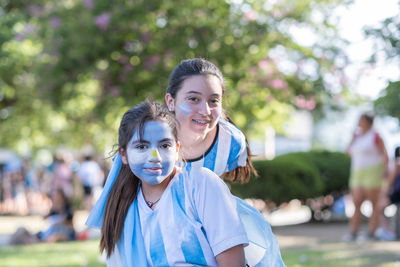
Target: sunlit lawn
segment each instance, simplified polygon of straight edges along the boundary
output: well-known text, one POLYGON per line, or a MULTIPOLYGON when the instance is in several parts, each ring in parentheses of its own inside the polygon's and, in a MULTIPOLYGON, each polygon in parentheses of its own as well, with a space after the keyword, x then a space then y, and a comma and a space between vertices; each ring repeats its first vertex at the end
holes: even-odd
POLYGON ((105 263, 101 263, 98 246, 99 242, 98 240, 92 241, 58 243, 52 244, 40 244, 21 246, 0 247, 0 267, 12 266, 16 267, 17 266, 49 266, 105 266, 105 263))
POLYGON ((391 251, 380 251, 367 249, 368 244, 361 245, 338 243, 332 243, 330 244, 323 244, 313 249, 289 248, 281 251, 285 265, 292 267, 321 267, 319 266, 328 267, 334 267, 341 266, 360 267, 400 267, 400 258, 398 253, 394 253, 391 251))
MULTIPOLYGON (((98 250, 98 239, 93 241, 60 243, 52 244, 40 244, 25 246, 12 246, 0 248, 0 266, 4 267, 9 266, 105 266, 104 262, 99 255, 98 250)), ((400 266, 400 259, 398 254, 379 252, 369 253, 363 253, 363 248, 355 246, 353 250, 346 244, 335 243, 318 246, 317 248, 310 249, 288 248, 281 251, 285 264, 289 267, 301 267, 305 266, 309 267, 352 266, 381 266, 385 267, 396 266, 400 266)))

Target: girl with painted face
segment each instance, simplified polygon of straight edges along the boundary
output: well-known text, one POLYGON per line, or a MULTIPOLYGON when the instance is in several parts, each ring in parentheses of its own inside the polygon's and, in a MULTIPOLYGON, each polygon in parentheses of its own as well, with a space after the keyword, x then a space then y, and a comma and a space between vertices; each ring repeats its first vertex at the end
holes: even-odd
POLYGON ((178 138, 181 142, 183 155, 188 163, 187 167, 198 166, 203 166, 210 169, 226 180, 245 182, 249 180, 251 173, 257 174, 251 163, 251 155, 244 135, 233 123, 223 110, 222 105, 222 100, 224 93, 224 80, 220 71, 215 65, 208 61, 200 58, 195 58, 182 61, 173 71, 170 78, 165 97, 166 103, 170 111, 174 113, 180 125, 178 132, 178 138))
MULTIPOLYGON (((181 150, 186 162, 183 167, 188 171, 202 167, 206 168, 214 172, 219 176, 234 182, 236 181, 245 182, 249 180, 251 173, 257 174, 251 163, 251 158, 246 139, 241 130, 237 128, 225 113, 222 107, 222 100, 224 92, 224 79, 218 68, 210 62, 203 59, 195 58, 182 61, 173 71, 170 78, 165 98, 168 108, 175 116, 179 122, 178 133, 178 139, 181 144, 181 150)), ((245 247, 246 259, 249 266, 284 266, 280 253, 279 245, 268 223, 259 211, 250 206, 241 199, 236 198, 236 207, 249 239, 249 246, 245 247)), ((94 226, 101 227, 105 203, 110 189, 114 182, 122 162, 119 153, 114 160, 113 166, 110 172, 102 194, 98 200, 88 219, 87 224, 94 226)))
MULTIPOLYGON (((251 154, 245 137, 241 130, 237 128, 222 108, 222 100, 224 93, 224 79, 219 69, 209 61, 197 58, 182 61, 172 72, 165 97, 165 101, 170 111, 174 113, 179 123, 178 138, 181 143, 181 149, 186 162, 185 168, 189 170, 201 167, 208 168, 223 178, 234 182, 238 181, 244 182, 249 181, 251 173, 257 174, 251 163, 251 154)), ((238 212, 244 225, 249 241, 249 246, 245 247, 246 261, 249 266, 284 266, 280 253, 278 242, 272 232, 269 224, 259 212, 241 199, 236 198, 238 212)))
POLYGON ((172 114, 163 105, 146 101, 126 111, 122 119, 119 130, 119 153, 121 157, 122 165, 106 201, 102 226, 100 248, 107 253, 107 266, 218 266, 245 266, 243 245, 248 245, 247 237, 236 209, 236 201, 225 184, 216 174, 205 168, 188 171, 177 167, 180 145, 177 138, 177 122, 172 114))

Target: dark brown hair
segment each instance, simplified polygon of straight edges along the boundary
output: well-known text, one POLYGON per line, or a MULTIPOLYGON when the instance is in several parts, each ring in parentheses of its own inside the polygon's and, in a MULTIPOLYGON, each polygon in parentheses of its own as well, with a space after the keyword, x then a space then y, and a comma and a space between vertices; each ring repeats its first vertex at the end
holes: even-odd
MULTIPOLYGON (((134 175, 128 164, 122 164, 121 168, 108 196, 104 212, 103 221, 101 231, 100 252, 106 251, 108 257, 110 257, 121 235, 124 225, 126 215, 131 204, 136 197, 139 184, 139 178, 134 175)), ((140 139, 143 136, 145 123, 151 121, 162 121, 167 123, 170 127, 176 142, 177 140, 177 127, 178 123, 173 114, 168 111, 166 107, 158 103, 146 100, 128 110, 123 116, 120 124, 119 131, 118 146, 125 150, 135 130, 138 129, 140 139)))
POLYGON ((216 76, 220 80, 222 89, 224 93, 224 79, 222 74, 218 68, 212 63, 204 59, 200 58, 192 58, 194 59, 189 59, 181 61, 174 69, 171 74, 169 80, 168 86, 166 92, 167 93, 171 94, 172 97, 175 98, 177 93, 181 88, 184 81, 188 78, 197 75, 207 75, 207 74, 216 76))
MULTIPOLYGON (((223 94, 225 89, 223 76, 220 70, 211 62, 201 58, 193 58, 191 59, 183 60, 175 67, 170 76, 169 83, 167 88, 166 93, 168 93, 175 99, 178 92, 181 88, 183 83, 186 79, 196 75, 214 75, 220 80, 223 94)), ((252 157, 246 138, 247 152, 247 161, 245 167, 239 167, 232 171, 223 174, 221 178, 229 180, 233 182, 239 181, 242 183, 246 182, 249 180, 252 173, 257 177, 258 175, 252 164, 251 157, 252 157)), ((227 114, 225 110, 223 110, 221 117, 236 126, 227 114)))
POLYGON ((371 126, 373 125, 374 117, 373 113, 369 112, 366 112, 362 114, 361 117, 365 119, 369 124, 371 126))

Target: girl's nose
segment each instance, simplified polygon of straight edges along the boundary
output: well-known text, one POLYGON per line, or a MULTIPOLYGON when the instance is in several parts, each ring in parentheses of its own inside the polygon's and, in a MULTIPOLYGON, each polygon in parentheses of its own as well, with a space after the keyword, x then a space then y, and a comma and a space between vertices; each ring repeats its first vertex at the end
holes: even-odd
POLYGON ((205 115, 209 115, 210 113, 210 108, 207 102, 205 100, 203 103, 202 102, 199 110, 199 113, 205 115))
POLYGON ((151 159, 154 160, 160 160, 160 155, 157 149, 153 149, 153 151, 151 153, 151 159))

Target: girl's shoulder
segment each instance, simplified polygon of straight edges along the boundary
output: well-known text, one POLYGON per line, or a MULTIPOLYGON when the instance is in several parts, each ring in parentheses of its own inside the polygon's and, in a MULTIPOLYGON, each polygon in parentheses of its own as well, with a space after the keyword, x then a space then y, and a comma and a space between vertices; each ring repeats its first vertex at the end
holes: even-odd
POLYGON ((181 172, 181 176, 183 179, 185 184, 189 187, 197 189, 205 186, 209 186, 211 184, 224 184, 223 180, 214 172, 207 168, 203 167, 196 167, 194 168, 189 169, 191 170, 184 169, 183 168, 181 172))
POLYGON ((228 131, 232 134, 237 135, 244 135, 243 133, 237 126, 230 122, 222 119, 220 119, 218 123, 223 130, 228 131))
POLYGON ((220 126, 219 133, 219 137, 224 136, 229 136, 233 142, 240 144, 245 143, 245 136, 243 132, 235 125, 225 120, 220 119, 222 120, 219 121, 219 128, 220 126))

